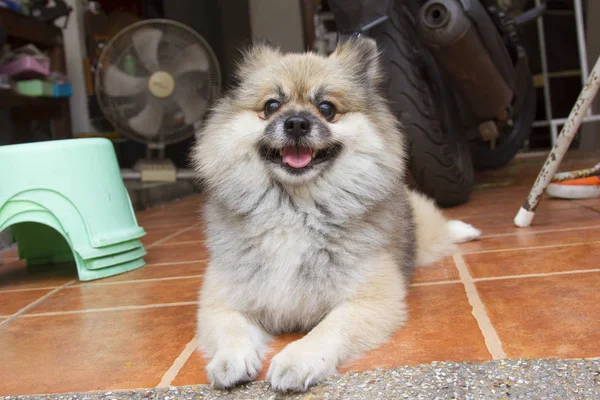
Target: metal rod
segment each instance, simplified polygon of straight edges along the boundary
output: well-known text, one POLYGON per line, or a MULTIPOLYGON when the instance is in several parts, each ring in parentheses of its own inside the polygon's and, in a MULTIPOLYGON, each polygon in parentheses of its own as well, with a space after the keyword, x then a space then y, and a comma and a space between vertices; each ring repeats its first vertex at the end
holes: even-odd
MULTIPOLYGON (((178 169, 176 172, 177 179, 186 180, 193 180, 197 178, 197 174, 194 171, 186 169, 178 169)), ((121 173, 122 179, 127 180, 141 180, 141 173, 137 171, 130 169, 121 169, 121 173)))
POLYGON ((122 179, 127 180, 140 180, 141 178, 141 173, 137 171, 130 169, 121 169, 121 173, 122 179))
MULTIPOLYGON (((549 125, 551 125, 552 117, 551 97, 550 92, 548 72, 547 58, 545 37, 544 30, 544 17, 540 16, 537 20, 538 39, 540 46, 540 53, 544 86, 543 90, 544 94, 544 98, 546 117, 549 125)), ((537 7, 541 6, 541 0, 535 0, 535 6, 537 7)), ((553 134, 551 138, 553 146, 556 140, 556 134, 553 134)))
POLYGON ((596 62, 594 68, 569 115, 567 123, 564 126, 545 162, 525 202, 518 212, 514 219, 514 224, 519 227, 528 227, 533 219, 537 207, 545 190, 554 177, 557 170, 572 141, 585 117, 585 114, 598 92, 600 85, 600 56, 596 62))
POLYGON ((184 169, 178 169, 176 174, 177 178, 177 179, 190 180, 194 180, 198 178, 198 176, 196 172, 192 170, 184 169))
MULTIPOLYGON (((595 122, 600 121, 600 115, 594 115, 590 116, 585 116, 582 121, 582 123, 591 122, 595 122)), ((553 119, 552 124, 556 126, 563 125, 567 122, 568 122, 568 118, 564 118, 560 119, 553 119)))
POLYGON ((587 54, 586 40, 584 28, 584 20, 582 6, 582 0, 574 0, 575 16, 577 32, 578 46, 578 50, 580 62, 582 85, 585 86, 589 73, 587 54))
POLYGON ((518 26, 523 25, 534 20, 538 18, 545 13, 547 5, 543 4, 539 7, 535 7, 529 10, 518 15, 514 19, 514 23, 518 26))
MULTIPOLYGON (((581 73, 582 87, 584 86, 588 77, 589 72, 587 54, 584 19, 583 12, 582 0, 574 0, 574 4, 576 25, 577 35, 578 49, 581 73)), ((587 115, 591 115, 592 111, 590 107, 587 112, 587 115)))
POLYGON ((586 169, 579 170, 560 173, 555 174, 551 182, 560 182, 568 180, 587 177, 599 174, 600 170, 600 162, 593 167, 586 169))
POLYGON ((386 21, 386 20, 390 18, 386 15, 387 16, 383 16, 367 24, 360 28, 361 32, 365 32, 370 29, 377 25, 378 25, 386 21))
MULTIPOLYGON (((568 121, 568 118, 560 118, 558 119, 553 119, 550 123, 547 121, 538 121, 534 122, 532 126, 535 127, 546 127, 552 125, 562 125, 568 121)), ((582 122, 583 123, 597 122, 600 121, 600 115, 591 115, 585 117, 582 122)))

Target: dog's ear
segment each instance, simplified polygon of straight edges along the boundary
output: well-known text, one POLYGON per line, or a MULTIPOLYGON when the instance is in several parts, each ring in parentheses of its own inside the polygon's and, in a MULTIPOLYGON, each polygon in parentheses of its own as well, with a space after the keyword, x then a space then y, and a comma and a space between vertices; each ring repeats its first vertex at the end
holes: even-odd
POLYGON ((359 35, 354 35, 346 39, 341 40, 338 44, 336 49, 329 57, 336 58, 351 70, 359 72, 360 78, 365 79, 366 83, 370 85, 377 85, 383 78, 383 74, 380 59, 380 53, 375 40, 359 35))
POLYGON ((275 59, 281 55, 279 48, 272 45, 270 41, 265 39, 263 40, 257 40, 251 45, 242 50, 241 59, 237 64, 237 71, 236 75, 237 79, 241 80, 251 72, 265 65, 272 63, 275 59))

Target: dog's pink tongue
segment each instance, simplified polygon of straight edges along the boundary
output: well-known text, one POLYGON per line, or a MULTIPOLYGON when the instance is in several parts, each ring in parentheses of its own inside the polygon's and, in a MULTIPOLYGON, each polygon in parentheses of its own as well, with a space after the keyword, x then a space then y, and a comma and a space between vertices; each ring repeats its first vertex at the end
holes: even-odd
POLYGON ((304 147, 289 146, 285 147, 284 146, 282 159, 284 163, 294 168, 302 168, 307 166, 311 162, 312 158, 312 149, 304 147))

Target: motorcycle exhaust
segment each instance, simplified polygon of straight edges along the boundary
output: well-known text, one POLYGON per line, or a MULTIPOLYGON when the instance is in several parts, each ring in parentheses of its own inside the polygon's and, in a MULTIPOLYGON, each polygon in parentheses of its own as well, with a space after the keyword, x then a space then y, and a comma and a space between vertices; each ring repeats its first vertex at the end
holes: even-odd
MULTIPOLYGON (((463 9, 458 0, 430 0, 420 8, 417 20, 417 27, 420 37, 453 82, 467 104, 471 115, 480 120, 505 119, 513 98, 513 91, 504 79, 496 67, 478 32, 477 28, 463 9)), ((486 21, 476 21, 482 23, 486 21)))

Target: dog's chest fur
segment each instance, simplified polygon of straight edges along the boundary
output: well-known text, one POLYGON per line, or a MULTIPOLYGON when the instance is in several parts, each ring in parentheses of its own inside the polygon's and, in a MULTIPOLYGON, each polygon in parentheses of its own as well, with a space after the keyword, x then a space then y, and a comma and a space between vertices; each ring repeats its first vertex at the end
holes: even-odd
POLYGON ((246 215, 235 214, 215 202, 209 202, 206 212, 211 262, 208 273, 214 274, 224 283, 225 289, 224 297, 231 302, 230 306, 243 311, 254 318, 270 332, 275 333, 310 329, 336 305, 348 298, 357 286, 370 272, 371 266, 365 260, 389 244, 391 227, 386 227, 384 219, 378 220, 377 215, 350 221, 339 221, 334 203, 320 204, 309 198, 295 198, 275 188, 269 193, 246 215))

